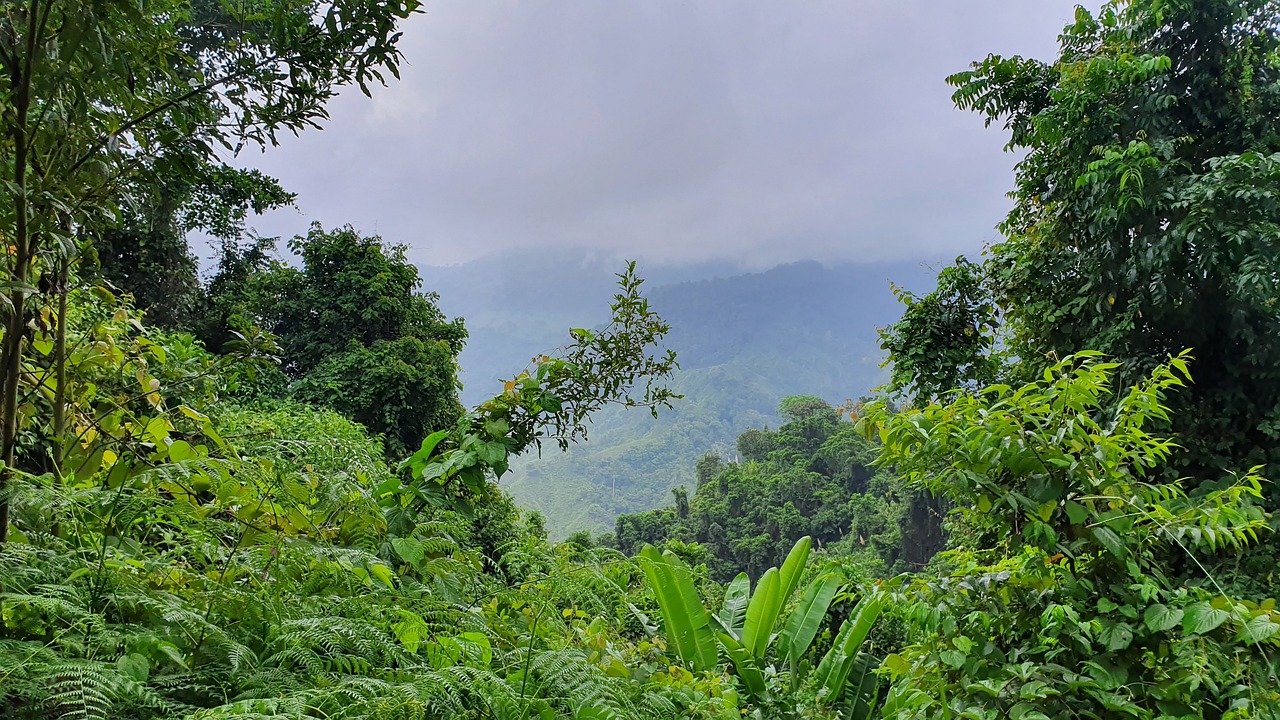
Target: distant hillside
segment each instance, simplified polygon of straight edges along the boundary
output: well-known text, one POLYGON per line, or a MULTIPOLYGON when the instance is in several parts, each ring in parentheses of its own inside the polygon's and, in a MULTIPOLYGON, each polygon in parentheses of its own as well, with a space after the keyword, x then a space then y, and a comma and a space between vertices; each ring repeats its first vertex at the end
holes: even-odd
MULTIPOLYGON (((827 266, 805 261, 757 273, 735 274, 730 268, 711 266, 679 269, 641 268, 652 304, 673 326, 666 345, 676 351, 682 366, 674 385, 686 397, 656 421, 645 412, 610 409, 596 417, 588 442, 564 453, 548 447, 542 457, 519 461, 506 485, 523 505, 541 510, 558 537, 578 529, 609 530, 619 513, 641 511, 666 505, 673 487, 693 484, 693 462, 709 450, 732 456, 735 437, 748 427, 778 426, 775 409, 781 396, 811 393, 835 402, 865 394, 884 380, 875 329, 891 322, 901 313, 890 291, 889 280, 917 288, 930 275, 922 266, 827 266)), ((567 338, 567 328, 604 321, 615 263, 580 258, 518 259, 449 268, 423 268, 429 290, 439 291, 443 310, 465 317, 472 337, 461 358, 465 401, 473 403, 491 395, 499 379, 515 375, 534 354, 556 347, 567 338)))

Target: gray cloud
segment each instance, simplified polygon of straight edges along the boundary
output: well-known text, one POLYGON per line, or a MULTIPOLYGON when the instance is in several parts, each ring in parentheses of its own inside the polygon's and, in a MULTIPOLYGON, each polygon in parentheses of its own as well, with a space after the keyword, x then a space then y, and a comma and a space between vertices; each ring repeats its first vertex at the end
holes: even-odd
POLYGON ((979 117, 953 110, 943 78, 990 52, 1052 57, 1057 34, 1072 14, 1073 3, 1059 0, 808 0, 791 3, 730 0, 437 0, 405 28, 403 79, 375 92, 373 100, 351 91, 334 103, 327 129, 287 139, 282 147, 242 160, 278 177, 299 195, 300 211, 276 212, 251 223, 263 234, 294 235, 313 219, 328 225, 348 223, 410 246, 415 262, 443 265, 520 247, 583 247, 650 260, 681 261, 732 258, 752 266, 805 258, 891 260, 974 252, 996 236, 993 226, 1005 212, 1014 158, 1000 151, 1005 138, 997 128, 984 130, 979 117))

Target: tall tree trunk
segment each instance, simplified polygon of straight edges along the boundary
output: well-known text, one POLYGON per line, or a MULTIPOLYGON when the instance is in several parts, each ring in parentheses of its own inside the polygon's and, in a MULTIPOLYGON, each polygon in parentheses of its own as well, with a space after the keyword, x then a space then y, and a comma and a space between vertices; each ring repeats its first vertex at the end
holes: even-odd
POLYGON ((27 288, 35 254, 29 225, 28 182, 28 163, 29 141, 27 132, 33 65, 35 61, 38 8, 33 5, 29 9, 23 63, 12 63, 10 75, 14 104, 14 120, 9 132, 14 146, 13 199, 15 218, 13 242, 15 253, 10 279, 9 301, 11 308, 0 358, 0 450, 4 465, 0 470, 0 544, 7 542, 11 501, 9 495, 16 458, 18 427, 18 391, 21 374, 27 319, 27 288))

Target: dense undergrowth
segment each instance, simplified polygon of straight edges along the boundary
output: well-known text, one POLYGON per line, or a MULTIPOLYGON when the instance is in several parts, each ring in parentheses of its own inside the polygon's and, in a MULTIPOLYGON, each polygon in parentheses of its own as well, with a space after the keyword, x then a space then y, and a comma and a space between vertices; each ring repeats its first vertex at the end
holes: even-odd
POLYGON ((954 78, 957 102, 1003 122, 1025 154, 1004 241, 981 266, 960 260, 926 297, 904 293, 904 318, 881 335, 895 368, 885 396, 836 411, 811 397, 784 400, 787 426, 743 435, 740 463, 699 462, 700 488, 668 510, 623 519, 614 537, 549 544, 544 519, 517 507, 500 484, 515 456, 584 441, 592 415, 611 404, 658 413, 680 399, 666 386, 677 364, 632 264, 621 273, 608 325, 570 330, 568 339, 468 411, 457 403, 455 359, 466 330, 440 313, 400 249, 346 228, 296 239, 303 270, 268 256, 269 241, 241 243, 245 214, 289 202, 272 179, 226 166, 214 151, 318 124, 335 92, 398 72, 397 27, 417 2, 274 2, 28 0, 1 4, 0 264, 0 716, 20 720, 126 718, 396 719, 865 718, 1235 720, 1280 718, 1280 614, 1276 607, 1278 299, 1280 12, 1274 0, 1110 3, 1097 13, 1079 10, 1055 64, 993 56, 954 78), (214 279, 198 284, 184 237, 201 229, 229 241, 214 279), (149 301, 153 325, 121 288, 149 301))

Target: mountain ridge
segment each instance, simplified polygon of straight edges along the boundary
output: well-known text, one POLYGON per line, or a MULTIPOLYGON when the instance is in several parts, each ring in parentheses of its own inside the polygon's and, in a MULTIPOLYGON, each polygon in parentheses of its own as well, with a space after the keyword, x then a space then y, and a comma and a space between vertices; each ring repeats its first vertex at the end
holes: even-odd
MULTIPOLYGON (((810 259, 752 272, 737 272, 725 263, 692 268, 657 268, 649 272, 646 293, 653 308, 673 326, 664 344, 676 352, 681 366, 672 387, 686 397, 655 420, 646 412, 608 409, 594 420, 588 441, 562 454, 549 448, 539 457, 520 459, 503 482, 521 504, 542 512, 556 538, 581 529, 608 531, 617 515, 665 506, 673 488, 692 484, 694 462, 706 452, 732 453, 736 436, 745 430, 778 424, 777 402, 786 395, 811 394, 835 403, 868 393, 885 379, 876 329, 894 321, 901 311, 889 284, 926 287, 932 275, 920 264, 827 265, 810 259)), ((615 271, 607 260, 578 257, 507 258, 468 266, 422 268, 429 290, 438 292, 444 312, 463 317, 472 336, 460 358, 464 404, 486 399, 499 380, 517 374, 533 355, 558 346, 568 340, 568 327, 596 325, 606 319, 615 271)))

